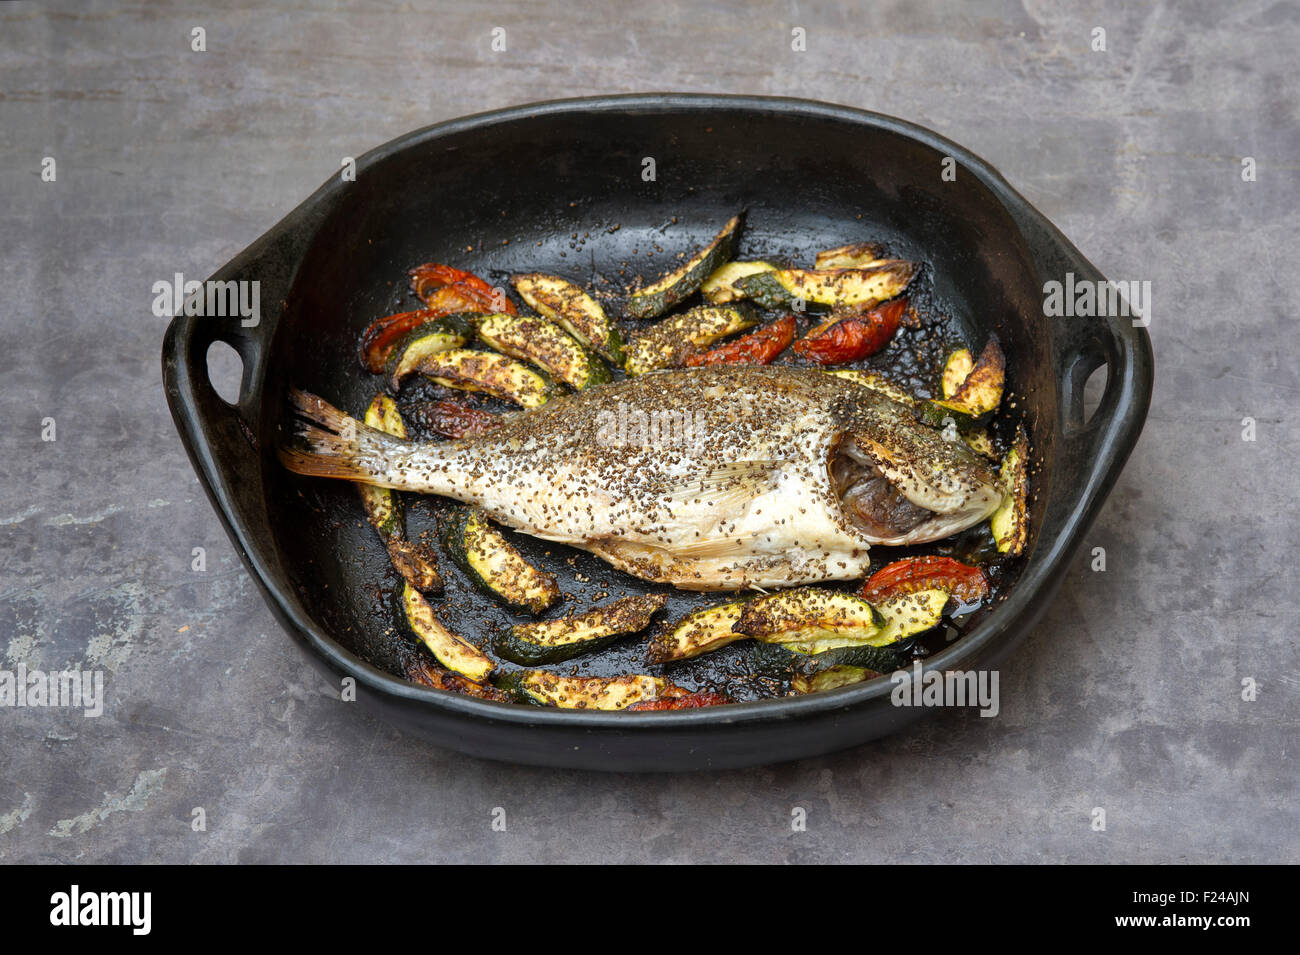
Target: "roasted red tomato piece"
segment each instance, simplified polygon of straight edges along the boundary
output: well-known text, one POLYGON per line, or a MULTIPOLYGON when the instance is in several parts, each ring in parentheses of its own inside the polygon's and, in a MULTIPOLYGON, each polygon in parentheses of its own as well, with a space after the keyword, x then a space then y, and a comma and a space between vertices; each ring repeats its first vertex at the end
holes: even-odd
POLYGON ((744 364, 765 365, 770 363, 793 342, 796 329, 794 316, 786 316, 734 341, 725 343, 709 351, 687 357, 686 363, 688 367, 728 364, 744 364))
POLYGON ((905 298, 898 298, 864 312, 840 312, 811 330, 805 337, 794 343, 794 351, 801 356, 824 365, 841 364, 859 360, 877 352, 889 342, 899 327, 907 303, 905 298))
POLYGON ((473 303, 472 308, 479 311, 515 314, 517 310, 513 303, 486 281, 472 273, 439 263, 427 263, 410 270, 409 274, 412 290, 431 307, 436 307, 432 301, 442 289, 453 288, 463 297, 473 303))
POLYGON ((989 582, 981 569, 950 558, 938 556, 920 556, 892 562, 868 578, 859 594, 866 600, 876 602, 904 594, 933 589, 943 590, 968 603, 982 599, 989 594, 989 582))
POLYGON ((417 427, 450 438, 458 438, 483 434, 495 429, 501 423, 497 414, 454 401, 442 400, 416 403, 406 413, 406 418, 417 427))
POLYGON ((631 711, 650 711, 698 708, 709 706, 726 704, 732 702, 729 698, 722 694, 706 691, 701 691, 677 696, 665 696, 657 699, 638 702, 629 705, 625 709, 631 711))

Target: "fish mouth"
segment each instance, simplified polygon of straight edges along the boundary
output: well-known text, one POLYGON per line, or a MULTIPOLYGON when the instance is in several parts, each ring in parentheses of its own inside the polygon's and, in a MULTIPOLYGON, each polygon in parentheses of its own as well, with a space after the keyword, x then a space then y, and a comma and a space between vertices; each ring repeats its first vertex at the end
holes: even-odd
POLYGON ((832 484, 838 495, 841 511, 847 522, 872 544, 895 546, 917 545, 940 540, 966 529, 988 517, 1002 503, 1002 494, 988 469, 955 455, 953 460, 927 461, 923 467, 872 441, 845 434, 833 449, 829 463, 832 484))

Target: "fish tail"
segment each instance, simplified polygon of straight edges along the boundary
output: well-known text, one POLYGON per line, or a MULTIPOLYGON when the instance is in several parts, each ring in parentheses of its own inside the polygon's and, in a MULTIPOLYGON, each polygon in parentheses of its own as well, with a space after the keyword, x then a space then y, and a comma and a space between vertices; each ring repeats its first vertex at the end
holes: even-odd
POLYGON ((280 460, 291 471, 304 475, 347 479, 372 484, 384 485, 385 464, 406 444, 401 440, 365 425, 317 396, 297 389, 289 389, 293 430, 287 442, 278 449, 280 460))

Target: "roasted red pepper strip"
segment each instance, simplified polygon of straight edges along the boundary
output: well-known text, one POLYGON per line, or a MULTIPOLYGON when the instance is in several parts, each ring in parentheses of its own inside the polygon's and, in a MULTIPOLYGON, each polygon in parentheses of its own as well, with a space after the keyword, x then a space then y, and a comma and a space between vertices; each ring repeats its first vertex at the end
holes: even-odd
POLYGON ((906 299, 898 298, 863 313, 851 312, 837 314, 813 329, 793 346, 796 353, 803 357, 824 365, 840 364, 855 361, 870 356, 885 346, 897 331, 906 305, 906 299))
POLYGON ((690 367, 725 364, 740 364, 767 365, 793 342, 796 329, 794 316, 786 316, 736 340, 723 344, 707 352, 690 356, 685 363, 690 367))
POLYGON ((386 316, 371 323, 362 334, 360 348, 361 360, 364 367, 373 373, 382 372, 394 346, 401 337, 428 321, 456 313, 483 311, 483 305, 479 300, 466 294, 460 285, 449 285, 435 290, 427 300, 427 308, 386 316))
POLYGON ((513 315, 517 313, 516 306, 486 281, 472 273, 437 263, 427 263, 410 270, 409 274, 412 290, 431 307, 436 307, 431 300, 439 290, 449 287, 454 288, 465 298, 474 303, 473 307, 480 311, 503 312, 513 315))
POLYGON ((954 559, 940 556, 920 556, 892 562, 871 576, 864 585, 860 595, 866 600, 874 602, 900 595, 930 589, 943 590, 967 602, 976 602, 989 594, 989 582, 980 568, 964 564, 954 559))
POLYGON ((707 691, 702 691, 678 696, 667 696, 652 700, 642 701, 628 705, 625 709, 631 711, 649 711, 687 709, 726 704, 732 702, 729 698, 721 694, 707 691))
POLYGON ((484 434, 499 427, 500 421, 496 414, 453 401, 430 401, 416 404, 406 412, 406 418, 417 427, 450 438, 458 438, 484 434))

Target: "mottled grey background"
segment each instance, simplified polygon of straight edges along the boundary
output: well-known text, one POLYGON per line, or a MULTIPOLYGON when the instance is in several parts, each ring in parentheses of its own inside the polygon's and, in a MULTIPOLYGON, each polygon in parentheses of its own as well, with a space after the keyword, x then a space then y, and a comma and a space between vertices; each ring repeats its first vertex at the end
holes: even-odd
POLYGON ((109 671, 107 713, 97 720, 62 710, 0 710, 0 859, 38 861, 616 860, 621 861, 1300 861, 1297 791, 1297 424, 1296 256, 1300 9, 1295 3, 913 3, 629 3, 605 9, 549 0, 503 4, 374 3, 364 12, 322 3, 222 3, 206 14, 173 3, 15 3, 0 5, 0 397, 0 667, 99 667, 109 671), (985 156, 1111 277, 1152 280, 1158 379, 1148 428, 1088 542, 1108 550, 1108 571, 1094 574, 1081 553, 1046 620, 1004 671, 1000 718, 945 712, 910 733, 829 758, 750 771, 675 777, 604 776, 499 766, 431 748, 344 704, 281 634, 237 560, 191 471, 167 412, 158 375, 164 321, 151 316, 151 284, 178 271, 202 279, 274 223, 352 155, 430 122, 533 99, 647 89, 797 95, 871 108, 931 126, 985 156), (808 809, 808 832, 791 833, 791 807, 808 809), (190 572, 192 547, 207 548, 207 573, 190 572), (507 28, 508 52, 490 51, 492 27, 507 28), (207 28, 207 53, 190 51, 192 27, 207 28), (492 807, 507 808, 508 831, 490 831, 492 807), (793 26, 807 29, 807 53, 790 51, 793 26), (1257 159, 1258 182, 1242 182, 1241 157, 1257 159), (57 158, 57 182, 40 180, 42 157, 57 158), (1241 700, 1242 678, 1260 681, 1258 701, 1241 700), (194 806, 206 808, 208 831, 190 831, 194 806), (1089 812, 1105 807, 1108 830, 1092 832, 1089 812), (39 440, 44 417, 57 419, 57 441, 39 440), (1095 26, 1106 28, 1107 52, 1089 49, 1095 26), (1244 416, 1257 419, 1258 441, 1241 440, 1244 416))

